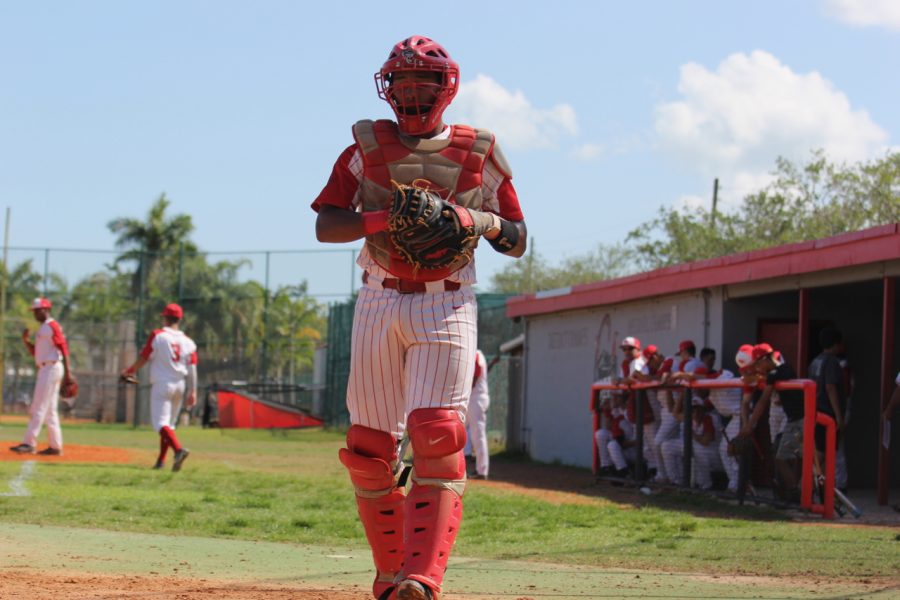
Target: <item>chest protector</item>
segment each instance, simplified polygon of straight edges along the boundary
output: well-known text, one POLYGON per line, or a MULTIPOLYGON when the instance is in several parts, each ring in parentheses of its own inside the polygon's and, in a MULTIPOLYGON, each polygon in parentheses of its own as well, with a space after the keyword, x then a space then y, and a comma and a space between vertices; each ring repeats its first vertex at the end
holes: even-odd
MULTIPOLYGON (((356 200, 363 211, 376 211, 390 208, 393 193, 391 181, 408 185, 417 180, 425 180, 430 184, 429 189, 448 201, 467 208, 482 209, 482 174, 485 163, 494 146, 494 137, 491 132, 462 125, 453 125, 448 139, 429 140, 406 136, 399 132, 395 123, 389 120, 362 120, 353 125, 353 135, 363 159, 364 170, 356 200)), ((366 244, 369 254, 384 269, 400 278, 421 281, 436 281, 444 278, 471 262, 475 244, 444 269, 416 270, 395 251, 387 232, 380 232, 366 237, 366 244)))

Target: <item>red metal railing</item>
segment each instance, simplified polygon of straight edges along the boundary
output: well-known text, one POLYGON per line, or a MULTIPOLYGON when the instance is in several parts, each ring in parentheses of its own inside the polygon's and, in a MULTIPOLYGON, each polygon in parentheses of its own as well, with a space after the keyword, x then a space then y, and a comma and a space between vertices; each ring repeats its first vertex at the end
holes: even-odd
MULTIPOLYGON (((775 390, 802 390, 804 398, 804 429, 801 486, 801 507, 829 519, 834 519, 834 496, 836 433, 835 421, 832 417, 816 411, 816 385, 814 381, 806 379, 775 382, 775 390), (825 426, 826 436, 823 500, 822 504, 813 504, 815 440, 815 424, 825 426)), ((629 384, 595 383, 591 385, 590 408, 593 414, 593 432, 600 427, 600 415, 597 409, 599 392, 605 390, 615 390, 624 391, 667 387, 696 388, 710 389, 744 387, 742 380, 701 380, 683 383, 677 386, 663 386, 655 382, 636 382, 629 384)), ((596 438, 592 435, 593 458, 592 463, 594 473, 598 472, 598 453, 596 438)))

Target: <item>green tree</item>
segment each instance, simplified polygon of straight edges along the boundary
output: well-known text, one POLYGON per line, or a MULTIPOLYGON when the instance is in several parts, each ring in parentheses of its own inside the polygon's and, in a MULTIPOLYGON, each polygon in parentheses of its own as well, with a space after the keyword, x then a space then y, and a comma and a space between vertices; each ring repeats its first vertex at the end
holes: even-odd
POLYGON ((121 217, 110 221, 107 225, 110 231, 118 236, 115 242, 117 248, 125 250, 115 261, 115 267, 124 262, 135 262, 136 266, 132 278, 132 296, 137 298, 142 285, 155 275, 162 258, 181 249, 189 253, 195 253, 198 248, 188 239, 194 228, 191 216, 186 214, 179 214, 169 217, 165 212, 171 204, 164 192, 152 205, 144 221, 127 217, 121 217), (142 258, 144 269, 140 268, 142 258))
POLYGON ((900 153, 891 153, 880 159, 852 165, 834 164, 827 159, 822 151, 816 151, 807 162, 798 165, 780 157, 773 173, 774 181, 759 192, 746 196, 735 209, 713 215, 704 208, 687 210, 668 207, 660 208, 656 218, 641 225, 628 234, 626 243, 635 250, 642 268, 649 269, 796 242, 820 238, 900 221, 900 153))
POLYGON ((269 306, 269 337, 271 343, 267 349, 271 358, 271 371, 278 374, 278 379, 292 383, 299 374, 310 373, 312 369, 315 347, 323 339, 326 323, 323 307, 307 295, 307 285, 304 281, 301 285, 280 287, 275 293, 269 306))
POLYGON ((621 244, 598 244, 592 251, 564 259, 559 266, 550 265, 546 259, 535 251, 532 243, 532 248, 526 256, 519 260, 511 262, 492 277, 490 288, 492 292, 511 294, 522 294, 619 277, 635 271, 635 253, 621 244))

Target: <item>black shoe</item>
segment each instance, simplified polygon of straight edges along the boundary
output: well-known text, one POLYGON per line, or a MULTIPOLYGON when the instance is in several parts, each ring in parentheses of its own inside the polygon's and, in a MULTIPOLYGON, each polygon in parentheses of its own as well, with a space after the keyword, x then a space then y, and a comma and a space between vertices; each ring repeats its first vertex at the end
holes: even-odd
POLYGON ((157 470, 164 468, 164 460, 160 459, 158 459, 152 468, 152 469, 157 470))
POLYGON ((36 450, 33 446, 23 443, 16 446, 10 448, 11 451, 21 454, 36 454, 36 450))
MULTIPOLYGON (((613 473, 613 477, 614 477, 620 480, 624 480, 630 478, 630 471, 627 467, 622 469, 616 470, 613 473)), ((615 486, 620 487, 624 485, 624 481, 612 481, 611 484, 615 486)))
POLYGON ((36 454, 46 456, 60 456, 63 454, 62 450, 50 447, 47 448, 36 453, 36 454))
POLYGON ((427 586, 415 580, 406 579, 398 584, 396 596, 397 600, 432 600, 433 596, 432 590, 427 586))
POLYGON ((489 476, 478 474, 477 473, 467 478, 469 479, 476 480, 487 480, 489 476))
POLYGON ((177 472, 181 470, 182 465, 184 461, 189 455, 189 450, 183 447, 182 450, 176 452, 174 456, 173 464, 172 468, 172 472, 177 472))

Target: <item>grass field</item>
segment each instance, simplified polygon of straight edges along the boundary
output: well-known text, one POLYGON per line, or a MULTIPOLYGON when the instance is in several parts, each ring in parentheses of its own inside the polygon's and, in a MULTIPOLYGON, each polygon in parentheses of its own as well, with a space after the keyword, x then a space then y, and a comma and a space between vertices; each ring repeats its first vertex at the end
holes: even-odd
MULTIPOLYGON (((607 588, 617 576, 630 584, 623 588, 647 596, 648 590, 680 590, 683 581, 692 581, 690 593, 656 597, 900 597, 900 529, 888 527, 828 526, 817 520, 796 522, 777 510, 736 507, 690 495, 666 494, 647 497, 628 490, 593 488, 589 494, 557 493, 528 476, 529 468, 546 475, 548 468, 497 456, 492 467, 496 481, 470 483, 465 496, 466 510, 447 584, 470 568, 461 591, 497 586, 497 595, 573 597, 598 596, 577 590, 607 588), (514 576, 506 582, 497 572, 557 573, 569 569, 588 583, 577 585, 565 576, 544 584, 550 592, 537 594, 514 576), (471 588, 473 573, 493 564, 481 588, 471 588)), ((51 547, 39 531, 78 531, 77 540, 95 539, 98 548, 126 548, 91 569, 114 572, 141 572, 139 556, 126 552, 129 545, 153 544, 154 535, 191 544, 193 561, 230 545, 253 544, 275 554, 307 553, 306 562, 317 556, 353 556, 354 566, 328 581, 366 588, 371 565, 346 473, 335 457, 344 440, 342 432, 316 431, 284 432, 184 429, 180 436, 193 453, 181 473, 150 470, 158 440, 151 430, 109 425, 69 424, 63 429, 67 443, 128 448, 134 461, 121 464, 37 463, 23 483, 30 496, 0 496, 0 522, 5 530, 0 545, 51 547)), ((0 494, 16 478, 22 478, 23 462, 0 461, 0 494)), ((21 551, 0 552, 0 569, 22 567, 21 551)), ((24 426, 2 424, 0 440, 17 441, 24 426)), ((267 580, 278 576, 255 567, 246 572, 267 580)), ((575 470, 554 469, 557 479, 575 470)), ((219 572, 208 564, 204 572, 219 572)), ((233 569, 220 574, 235 576, 233 569)))

